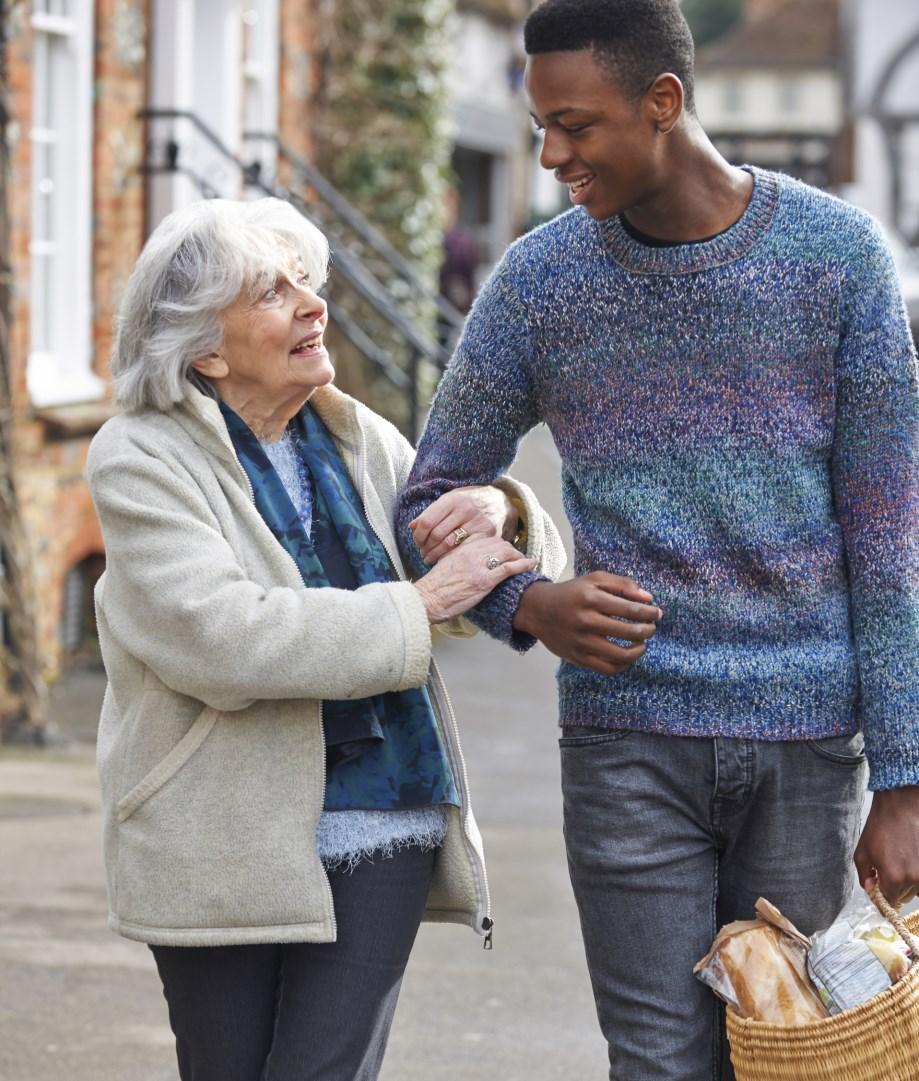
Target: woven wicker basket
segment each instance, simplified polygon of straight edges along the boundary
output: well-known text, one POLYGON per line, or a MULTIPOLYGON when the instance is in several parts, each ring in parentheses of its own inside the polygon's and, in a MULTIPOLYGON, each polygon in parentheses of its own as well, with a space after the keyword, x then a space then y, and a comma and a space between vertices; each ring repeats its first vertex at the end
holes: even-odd
MULTIPOLYGON (((893 986, 862 1005, 808 1025, 785 1027, 742 1018, 731 1007, 727 1011, 727 1029, 737 1081, 917 1081, 919 1077, 919 963, 914 963, 909 972, 893 986)), ((901 921, 903 933, 919 935, 919 912, 901 921)))

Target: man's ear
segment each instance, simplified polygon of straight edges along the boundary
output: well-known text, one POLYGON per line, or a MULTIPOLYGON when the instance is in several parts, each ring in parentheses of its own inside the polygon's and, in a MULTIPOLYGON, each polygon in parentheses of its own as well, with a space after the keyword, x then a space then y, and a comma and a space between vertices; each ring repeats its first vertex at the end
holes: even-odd
POLYGON ((658 133, 667 135, 676 126, 683 112, 684 102, 684 92, 681 80, 673 73, 662 73, 654 81, 645 95, 658 133))
POLYGON ((218 353, 212 353, 202 357, 192 360, 191 367, 200 374, 208 378, 215 379, 225 378, 229 373, 229 368, 225 359, 218 353))

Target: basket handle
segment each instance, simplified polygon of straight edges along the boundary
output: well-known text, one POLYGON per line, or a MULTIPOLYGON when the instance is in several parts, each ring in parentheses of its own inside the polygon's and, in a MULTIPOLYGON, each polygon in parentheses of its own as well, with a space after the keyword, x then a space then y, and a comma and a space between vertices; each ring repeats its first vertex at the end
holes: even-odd
POLYGON ((919 938, 912 934, 899 912, 891 905, 882 892, 879 885, 875 884, 869 896, 881 913, 893 927, 907 945, 914 959, 919 959, 919 938))

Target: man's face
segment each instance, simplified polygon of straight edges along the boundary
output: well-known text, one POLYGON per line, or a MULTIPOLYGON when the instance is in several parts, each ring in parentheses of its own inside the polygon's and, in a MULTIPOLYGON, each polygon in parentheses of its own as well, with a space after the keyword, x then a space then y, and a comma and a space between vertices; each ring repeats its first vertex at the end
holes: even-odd
POLYGON ((597 219, 605 219, 633 207, 653 193, 656 181, 660 140, 644 97, 636 102, 628 99, 590 50, 541 53, 527 58, 526 86, 535 123, 544 132, 540 162, 543 167, 554 171, 557 179, 568 187, 570 199, 597 219))

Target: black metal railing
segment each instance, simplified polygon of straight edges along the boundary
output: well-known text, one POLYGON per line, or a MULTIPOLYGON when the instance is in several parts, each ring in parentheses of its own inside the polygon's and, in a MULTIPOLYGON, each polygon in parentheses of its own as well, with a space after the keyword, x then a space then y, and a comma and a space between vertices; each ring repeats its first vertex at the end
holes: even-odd
MULTIPOLYGON (((331 323, 400 395, 406 396, 409 434, 414 439, 419 431, 421 365, 426 362, 442 372, 464 318, 448 300, 430 288, 414 267, 338 190, 311 165, 269 133, 246 133, 248 145, 269 143, 279 159, 288 165, 294 184, 282 186, 275 177, 266 177, 260 160, 246 160, 231 151, 208 125, 190 110, 148 108, 138 115, 152 126, 185 121, 222 162, 231 167, 237 182, 246 188, 286 200, 325 233, 330 243, 332 274, 330 294, 327 298, 331 323), (437 338, 424 324, 437 325, 437 338)), ((143 171, 148 175, 184 175, 204 198, 221 195, 212 181, 189 163, 182 142, 171 133, 161 140, 148 139, 143 171)))
POLYGON ((414 297, 425 300, 436 309, 441 324, 458 334, 463 322, 463 315, 448 299, 430 288, 414 267, 359 210, 352 205, 310 162, 290 149, 274 133, 244 132, 243 139, 249 144, 267 143, 274 149, 279 160, 287 163, 298 185, 296 191, 302 196, 308 191, 313 197, 313 205, 323 204, 329 215, 340 226, 346 226, 352 234, 389 267, 393 274, 406 284, 414 297))

